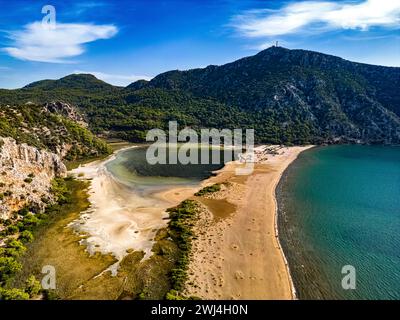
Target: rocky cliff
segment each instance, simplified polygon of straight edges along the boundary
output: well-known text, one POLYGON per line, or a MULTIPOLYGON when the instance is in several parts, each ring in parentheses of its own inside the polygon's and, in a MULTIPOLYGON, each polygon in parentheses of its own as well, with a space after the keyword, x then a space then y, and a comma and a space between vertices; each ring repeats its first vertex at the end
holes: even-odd
POLYGON ((4 219, 8 219, 12 213, 28 205, 32 211, 40 211, 49 203, 53 202, 53 197, 50 191, 52 179, 56 177, 65 177, 67 173, 67 169, 59 156, 51 152, 33 147, 26 144, 18 144, 13 138, 4 138, 0 137, 0 218, 4 219))
POLYGON ((87 129, 88 125, 85 120, 85 119, 81 113, 73 106, 69 104, 61 102, 62 101, 52 101, 54 102, 47 103, 43 106, 43 110, 46 112, 51 112, 49 113, 60 115, 77 123, 83 127, 87 129))

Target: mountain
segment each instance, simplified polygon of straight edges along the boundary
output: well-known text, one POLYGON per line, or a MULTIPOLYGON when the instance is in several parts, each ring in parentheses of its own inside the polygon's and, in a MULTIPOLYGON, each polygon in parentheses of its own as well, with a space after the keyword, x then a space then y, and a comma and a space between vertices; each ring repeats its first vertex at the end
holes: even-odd
POLYGON ((309 90, 321 88, 321 84, 315 83, 316 79, 335 85, 329 94, 339 94, 343 86, 356 91, 358 87, 391 110, 400 115, 400 68, 384 67, 351 62, 338 57, 305 50, 291 50, 280 47, 271 47, 254 56, 245 58, 222 66, 209 66, 203 69, 197 69, 186 71, 172 71, 161 74, 148 83, 149 87, 161 88, 186 91, 201 97, 212 97, 229 104, 233 104, 252 109, 264 107, 269 101, 264 101, 265 98, 273 98, 274 94, 279 94, 289 83, 295 84, 304 90, 309 90), (309 89, 300 83, 310 80, 315 80, 308 83, 309 89))
POLYGON ((105 82, 98 79, 94 76, 90 74, 72 74, 57 80, 43 80, 31 83, 24 87, 23 89, 36 89, 47 90, 64 89, 99 90, 108 90, 113 88, 113 86, 105 82))
POLYGON ((272 47, 254 55, 223 65, 185 71, 171 71, 158 75, 150 81, 137 81, 124 88, 111 86, 89 75, 73 75, 57 80, 47 80, 35 83, 18 90, 0 90, 0 103, 17 103, 33 102, 39 104, 59 100, 76 106, 84 115, 93 133, 135 141, 143 141, 147 130, 154 128, 167 128, 168 121, 175 120, 183 127, 188 126, 197 129, 208 127, 220 128, 255 128, 256 142, 285 143, 289 144, 350 142, 400 144, 400 68, 377 66, 352 62, 333 56, 305 50, 291 50, 280 47, 272 47))
POLYGON ((400 111, 400 68, 383 67, 351 62, 337 57, 305 50, 291 50, 279 47, 272 47, 251 57, 244 58, 229 64, 185 71, 170 71, 156 77, 148 83, 146 87, 185 92, 200 98, 214 99, 228 106, 237 106, 253 115, 257 113, 272 113, 265 121, 271 119, 273 112, 281 118, 281 126, 289 124, 298 119, 302 122, 306 122, 317 136, 333 139, 355 140, 379 142, 385 141, 398 143, 400 139, 399 123, 400 111))

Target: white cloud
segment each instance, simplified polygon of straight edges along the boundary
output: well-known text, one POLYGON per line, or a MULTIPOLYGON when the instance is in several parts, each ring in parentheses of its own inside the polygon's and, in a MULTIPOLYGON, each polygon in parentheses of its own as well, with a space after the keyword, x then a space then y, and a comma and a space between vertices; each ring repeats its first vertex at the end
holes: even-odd
POLYGON ((147 76, 143 75, 128 75, 112 74, 100 72, 92 71, 87 71, 77 70, 73 72, 76 74, 82 74, 80 73, 91 74, 95 76, 95 77, 108 83, 119 86, 126 86, 135 81, 144 79, 145 80, 151 80, 152 77, 147 76))
POLYGON ((249 37, 268 37, 280 35, 292 34, 302 31, 319 31, 341 29, 358 29, 364 31, 371 27, 400 28, 400 1, 390 0, 367 0, 357 3, 340 3, 328 1, 305 1, 289 4, 278 10, 256 10, 248 11, 243 14, 233 18, 232 25, 243 35, 249 37))
POLYGON ((3 48, 7 53, 17 59, 34 61, 58 63, 63 63, 68 62, 68 58, 74 57, 80 55, 85 52, 84 44, 101 39, 108 39, 114 36, 119 30, 113 25, 76 24, 68 23, 57 23, 55 28, 51 28, 39 22, 35 22, 25 26, 22 31, 18 31, 10 32, 9 36, 13 41, 13 47, 3 48))

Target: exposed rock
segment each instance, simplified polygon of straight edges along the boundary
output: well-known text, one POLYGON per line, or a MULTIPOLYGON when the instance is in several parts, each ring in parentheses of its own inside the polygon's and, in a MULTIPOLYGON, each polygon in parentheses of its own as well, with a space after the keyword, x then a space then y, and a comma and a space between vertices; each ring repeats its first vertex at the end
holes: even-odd
POLYGON ((51 182, 54 177, 66 177, 67 170, 60 157, 53 153, 23 144, 17 144, 15 140, 11 138, 0 138, 0 218, 6 219, 10 217, 11 213, 22 208, 27 204, 32 207, 34 207, 39 211, 43 210, 47 202, 52 202, 53 198, 50 192, 51 182))
POLYGON ((46 103, 43 108, 44 111, 49 112, 54 114, 58 114, 70 119, 76 122, 87 129, 88 125, 85 120, 81 113, 74 107, 71 105, 63 102, 57 101, 55 102, 46 103))

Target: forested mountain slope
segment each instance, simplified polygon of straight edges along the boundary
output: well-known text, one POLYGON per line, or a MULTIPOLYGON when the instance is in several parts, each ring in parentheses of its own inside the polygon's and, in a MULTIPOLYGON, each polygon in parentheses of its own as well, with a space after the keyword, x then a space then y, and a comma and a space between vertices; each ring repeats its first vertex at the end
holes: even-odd
POLYGON ((196 129, 209 127, 224 128, 254 128, 257 142, 288 143, 321 143, 344 142, 379 143, 400 144, 400 68, 376 66, 351 62, 337 57, 305 50, 291 50, 279 47, 271 47, 253 56, 244 58, 228 64, 184 71, 170 71, 159 75, 150 81, 139 80, 125 88, 111 86, 90 75, 71 75, 59 80, 46 80, 37 82, 17 90, 0 90, 0 104, 42 103, 60 100, 76 106, 85 116, 92 132, 134 141, 143 141, 147 130, 154 128, 166 128, 169 120, 177 120, 181 126, 189 126, 196 129))

